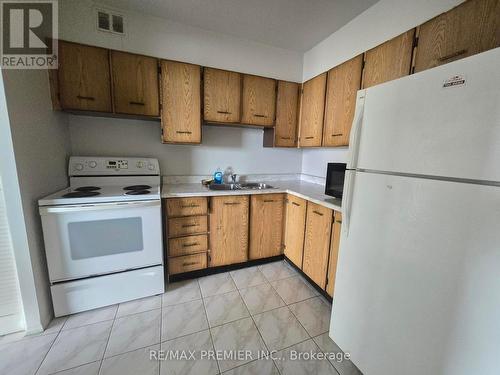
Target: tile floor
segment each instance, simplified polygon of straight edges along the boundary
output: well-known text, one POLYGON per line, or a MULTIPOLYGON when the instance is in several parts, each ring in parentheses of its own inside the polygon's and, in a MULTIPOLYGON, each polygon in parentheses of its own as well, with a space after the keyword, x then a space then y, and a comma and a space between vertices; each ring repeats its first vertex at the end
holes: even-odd
POLYGON ((68 375, 153 374, 157 375, 218 374, 282 374, 337 374, 360 375, 359 371, 350 361, 306 360, 291 360, 294 351, 336 353, 341 351, 328 336, 331 305, 292 268, 284 261, 268 264, 171 284, 163 296, 155 296, 55 319, 42 334, 31 336, 16 334, 0 337, 0 374, 19 375, 44 375, 53 374, 68 375), (184 350, 188 356, 193 355, 196 360, 178 359, 150 360, 150 353, 173 353, 184 350), (238 358, 208 357, 206 352, 243 350, 245 354, 238 358), (275 351, 272 357, 266 356, 269 351, 275 351))

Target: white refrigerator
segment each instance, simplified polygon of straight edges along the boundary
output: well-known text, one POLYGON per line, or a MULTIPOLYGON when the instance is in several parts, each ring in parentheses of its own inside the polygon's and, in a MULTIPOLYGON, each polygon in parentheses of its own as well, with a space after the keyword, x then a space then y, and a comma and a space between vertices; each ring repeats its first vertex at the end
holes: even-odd
POLYGON ((355 115, 351 136, 343 200, 343 220, 338 265, 329 335, 366 375, 443 375, 500 375, 500 53, 499 48, 358 92, 355 115))

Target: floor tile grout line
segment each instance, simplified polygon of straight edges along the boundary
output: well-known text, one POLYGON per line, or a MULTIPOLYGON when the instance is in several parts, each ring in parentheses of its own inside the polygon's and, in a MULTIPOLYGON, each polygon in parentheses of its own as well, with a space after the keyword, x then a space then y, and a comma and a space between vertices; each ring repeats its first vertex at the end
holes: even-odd
POLYGON ((72 370, 82 366, 84 366, 95 363, 100 362, 101 362, 101 360, 97 360, 95 361, 94 361, 82 364, 66 369, 55 371, 57 372, 50 373, 50 375, 56 375, 66 371, 72 370))
POLYGON ((48 355, 48 354, 53 347, 57 339, 62 331, 62 326, 61 328, 57 333, 57 334, 43 358, 37 368, 34 374, 37 374, 48 355))
POLYGON ((106 345, 103 352, 101 359, 100 366, 99 364, 98 374, 100 374, 104 360, 105 355, 109 344, 110 339, 113 329, 116 320, 116 316, 118 312, 118 308, 119 306, 117 304, 116 308, 112 324, 110 328, 110 329, 107 341, 106 340, 106 345))

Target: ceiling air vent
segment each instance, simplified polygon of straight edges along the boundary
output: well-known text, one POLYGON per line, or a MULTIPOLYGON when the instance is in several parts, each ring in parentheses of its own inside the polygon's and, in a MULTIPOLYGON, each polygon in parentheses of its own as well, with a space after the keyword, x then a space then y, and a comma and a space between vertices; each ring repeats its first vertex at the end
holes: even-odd
POLYGON ((113 33, 120 34, 124 35, 124 18, 122 15, 113 13, 113 12, 106 10, 99 9, 96 11, 97 23, 97 29, 100 31, 113 33))

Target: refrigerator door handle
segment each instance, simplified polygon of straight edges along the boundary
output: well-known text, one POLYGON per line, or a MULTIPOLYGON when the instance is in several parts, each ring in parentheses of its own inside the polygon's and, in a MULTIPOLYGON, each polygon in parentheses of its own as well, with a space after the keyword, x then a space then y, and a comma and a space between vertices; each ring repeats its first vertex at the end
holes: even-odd
POLYGON ((357 167, 357 163, 359 146, 359 141, 362 123, 363 120, 364 106, 366 94, 366 90, 359 90, 357 94, 356 105, 354 117, 351 129, 349 147, 347 162, 347 169, 354 169, 357 167))
POLYGON ((352 170, 346 170, 345 180, 344 185, 344 192, 342 202, 342 230, 347 238, 348 237, 349 231, 351 211, 353 190, 354 190, 354 180, 356 171, 352 170))

